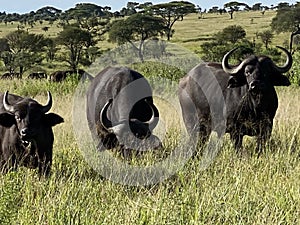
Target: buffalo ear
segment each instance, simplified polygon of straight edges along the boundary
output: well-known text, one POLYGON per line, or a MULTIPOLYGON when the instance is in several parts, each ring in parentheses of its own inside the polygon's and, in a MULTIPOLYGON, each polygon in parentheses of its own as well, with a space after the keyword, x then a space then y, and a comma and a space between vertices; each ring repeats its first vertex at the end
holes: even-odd
POLYGON ((271 81, 274 86, 287 86, 291 85, 290 81, 289 80, 286 76, 282 75, 280 75, 278 76, 273 77, 272 76, 271 81))
POLYGON ((48 126, 52 126, 51 127, 64 122, 64 119, 60 116, 54 113, 47 113, 49 114, 45 114, 45 121, 48 126))
POLYGON ((228 82, 227 87, 230 88, 234 88, 243 86, 243 85, 247 84, 246 78, 243 76, 230 76, 228 82))
POLYGON ((1 113, 0 116, 0 125, 6 127, 10 127, 15 124, 15 120, 14 115, 7 113, 1 113))

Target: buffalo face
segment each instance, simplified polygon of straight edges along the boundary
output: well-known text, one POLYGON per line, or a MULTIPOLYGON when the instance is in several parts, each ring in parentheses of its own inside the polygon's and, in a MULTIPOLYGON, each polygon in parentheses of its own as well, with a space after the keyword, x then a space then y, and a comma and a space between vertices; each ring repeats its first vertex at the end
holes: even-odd
POLYGON ((152 115, 148 121, 142 121, 137 118, 131 118, 114 123, 107 117, 109 107, 110 107, 113 101, 111 98, 103 107, 100 113, 100 122, 102 126, 108 132, 115 135, 118 140, 118 142, 126 148, 131 149, 135 148, 140 149, 144 147, 147 148, 160 148, 162 144, 157 136, 152 135, 152 131, 158 123, 158 111, 154 104, 147 101, 147 99, 141 100, 144 101, 144 107, 149 107, 152 115))
POLYGON ((35 101, 27 98, 25 98, 15 104, 11 105, 8 101, 8 92, 5 92, 3 99, 3 106, 7 113, 1 114, 2 119, 0 119, 1 125, 6 126, 4 127, 9 127, 15 124, 17 128, 18 133, 22 141, 28 141, 35 140, 39 135, 41 131, 45 127, 51 127, 64 121, 60 116, 52 113, 46 114, 52 107, 52 97, 49 91, 48 94, 48 100, 45 106, 41 105, 35 101))
POLYGON ((286 86, 290 85, 288 78, 281 74, 287 72, 291 68, 292 64, 292 57, 290 53, 285 49, 279 46, 276 46, 280 49, 286 54, 287 58, 286 63, 281 67, 276 65, 269 57, 263 56, 258 57, 256 56, 251 56, 246 59, 236 67, 231 67, 228 62, 228 59, 237 48, 233 49, 223 56, 222 64, 223 70, 227 73, 231 75, 228 81, 228 87, 231 88, 239 87, 247 84, 249 92, 255 94, 263 92, 269 85, 276 86, 286 86))

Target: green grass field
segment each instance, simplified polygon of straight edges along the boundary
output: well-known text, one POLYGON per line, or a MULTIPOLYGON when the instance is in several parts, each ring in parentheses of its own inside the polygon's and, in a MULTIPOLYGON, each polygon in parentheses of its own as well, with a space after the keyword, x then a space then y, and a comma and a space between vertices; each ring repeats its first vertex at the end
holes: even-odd
MULTIPOLYGON (((241 158, 236 155, 231 144, 226 136, 220 152, 207 168, 203 169, 200 156, 188 160, 177 173, 160 183, 146 186, 131 186, 116 183, 104 178, 89 166, 82 154, 74 134, 73 125, 73 105, 76 84, 70 80, 56 85, 47 81, 11 80, 6 81, 0 80, 0 92, 8 90, 12 93, 34 97, 42 103, 46 102, 46 89, 53 93, 53 107, 51 111, 59 114, 65 119, 64 123, 54 127, 55 138, 52 176, 47 179, 39 179, 36 171, 23 168, 5 175, 0 174, 0 224, 30 225, 34 224, 53 225, 77 224, 138 225, 167 225, 236 224, 270 224, 300 224, 300 154, 299 139, 300 90, 298 86, 282 87, 278 88, 279 106, 276 116, 271 140, 260 158, 250 154, 241 158)), ((191 15, 176 23, 174 36, 172 42, 192 50, 197 49, 203 39, 231 24, 239 24, 246 28, 247 33, 251 38, 257 30, 267 29, 274 12, 267 12, 264 16, 254 12, 234 14, 234 20, 230 20, 228 15, 206 15, 204 19, 198 19, 196 15, 191 15), (253 24, 249 21, 254 17, 253 24)), ((176 127, 180 119, 169 103, 159 99, 155 99, 160 111, 162 119, 169 127, 164 143, 167 151, 172 151, 172 147, 178 142, 176 127)), ((157 152, 147 154, 130 162, 135 165, 161 160, 169 152, 157 152)), ((254 151, 254 139, 246 137, 244 145, 249 153, 254 151)), ((282 44, 290 36, 282 34, 275 37, 273 44, 282 44)), ((8 32, 1 23, 1 36, 8 32)), ((154 67, 144 68, 147 74, 151 74, 154 67)), ((169 102, 177 101, 176 96, 171 96, 169 102)), ((43 32, 38 27, 36 32, 43 32)), ((12 25, 6 29, 14 29, 12 25)), ((105 41, 102 46, 107 46, 105 41)))
MULTIPOLYGON (((195 50, 199 48, 201 43, 212 37, 212 35, 226 27, 232 25, 241 25, 246 31, 248 40, 251 40, 256 37, 256 33, 265 30, 270 29, 270 25, 272 18, 276 15, 276 11, 269 10, 263 15, 258 11, 254 11, 246 12, 242 11, 234 13, 233 19, 231 21, 229 14, 203 14, 203 18, 198 19, 199 14, 191 14, 187 16, 181 21, 177 21, 174 25, 175 32, 171 40, 173 43, 177 43, 191 50, 195 50)), ((45 21, 41 24, 37 22, 33 28, 28 25, 23 28, 32 33, 43 34, 47 37, 55 37, 62 29, 55 23, 52 25, 45 21), (41 29, 46 26, 50 27, 47 32, 46 32, 41 29)), ((8 33, 17 29, 20 24, 16 22, 5 25, 4 23, 0 23, 0 37, 5 37, 8 33)), ((289 34, 286 33, 274 34, 273 45, 283 45, 284 43, 289 41, 289 34)), ((116 47, 116 45, 106 40, 99 42, 99 46, 104 49, 116 47)), ((258 43, 261 40, 257 39, 258 43)))
MULTIPOLYGON (((267 11, 263 16, 259 11, 245 12, 241 11, 233 14, 235 16, 231 20, 229 14, 204 14, 203 19, 198 19, 198 14, 192 14, 184 18, 184 20, 176 22, 174 26, 175 32, 174 36, 173 41, 180 43, 184 46, 188 48, 193 49, 200 46, 201 43, 209 38, 214 34, 220 31, 224 28, 231 25, 239 25, 243 27, 246 32, 246 36, 249 40, 253 40, 255 37, 259 43, 260 40, 256 38, 256 34, 256 33, 265 30, 270 29, 270 25, 272 18, 276 15, 276 11, 267 11)), ((282 45, 284 42, 289 40, 289 35, 283 33, 279 35, 275 35, 273 42, 276 44, 282 45)))

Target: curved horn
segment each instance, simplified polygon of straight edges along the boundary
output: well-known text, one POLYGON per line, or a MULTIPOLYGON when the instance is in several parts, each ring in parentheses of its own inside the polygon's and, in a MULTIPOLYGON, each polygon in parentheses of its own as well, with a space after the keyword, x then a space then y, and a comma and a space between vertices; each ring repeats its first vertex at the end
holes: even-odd
POLYGON ((7 97, 8 99, 8 91, 6 91, 3 97, 3 105, 5 110, 12 113, 14 112, 14 107, 11 105, 9 103, 7 97))
POLYGON ((150 120, 144 123, 147 123, 149 126, 150 130, 153 130, 156 126, 158 123, 159 114, 158 110, 154 104, 153 103, 149 103, 147 98, 146 100, 145 98, 145 100, 150 107, 152 112, 152 115, 150 119, 148 119, 150 120))
POLYGON ((41 110, 45 113, 46 113, 51 109, 52 105, 52 96, 50 92, 50 91, 47 92, 48 96, 48 99, 46 105, 42 107, 44 108, 41 110))
POLYGON ((275 46, 280 49, 286 54, 287 58, 287 59, 284 65, 282 66, 278 66, 274 64, 275 69, 281 73, 285 73, 291 68, 293 61, 293 60, 292 56, 290 52, 284 48, 280 46, 275 46))
POLYGON ((111 124, 112 124, 110 120, 108 119, 107 114, 108 107, 109 107, 113 100, 111 99, 109 99, 101 110, 100 115, 100 122, 103 127, 108 131, 110 131, 111 124))
POLYGON ((237 50, 240 47, 236 47, 225 54, 222 60, 222 67, 225 72, 231 75, 233 75, 237 73, 242 67, 243 66, 242 62, 239 66, 233 67, 231 67, 228 62, 230 56, 231 56, 233 52, 237 50))

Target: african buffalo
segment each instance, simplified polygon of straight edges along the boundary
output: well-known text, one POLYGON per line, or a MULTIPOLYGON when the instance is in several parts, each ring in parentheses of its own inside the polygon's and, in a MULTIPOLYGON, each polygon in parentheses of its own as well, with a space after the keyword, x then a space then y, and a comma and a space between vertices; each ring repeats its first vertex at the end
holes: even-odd
POLYGON ((28 75, 29 80, 30 79, 47 79, 47 74, 43 72, 34 72, 28 75))
POLYGON ((30 168, 38 168, 38 174, 48 176, 50 172, 52 161, 52 151, 54 138, 52 128, 55 125, 63 122, 63 118, 56 114, 52 113, 46 113, 52 108, 52 98, 50 92, 48 92, 48 100, 45 106, 30 98, 25 98, 5 92, 4 94, 0 93, 0 171, 6 172, 19 166, 24 166, 30 168))
POLYGON ((1 79, 13 79, 14 78, 21 79, 22 77, 20 73, 12 72, 8 72, 4 73, 1 77, 1 79))
POLYGON ((83 77, 84 79, 89 78, 90 75, 87 73, 82 69, 79 69, 74 71, 72 70, 67 70, 57 71, 53 72, 50 76, 50 81, 56 82, 60 82, 64 80, 68 77, 72 75, 78 79, 79 80, 83 77), (76 76, 77 74, 77 78, 76 76))
POLYGON ((73 72, 71 71, 56 71, 51 74, 50 75, 50 81, 56 82, 60 82, 66 79, 69 74, 73 72))
POLYGON ((11 73, 7 72, 3 74, 2 73, 1 79, 13 79, 13 75, 12 77, 11 73))
POLYGON ((152 131, 158 123, 159 117, 159 113, 153 102, 152 94, 152 90, 147 80, 139 73, 126 67, 107 67, 102 71, 92 80, 87 93, 87 118, 90 130, 98 144, 98 151, 120 147, 121 152, 126 155, 133 149, 140 150, 142 147, 157 148, 161 146, 160 140, 152 134, 152 131))
POLYGON ((212 131, 216 131, 220 137, 224 133, 229 133, 237 152, 242 149, 242 141, 244 135, 257 136, 257 153, 260 154, 265 143, 270 137, 272 129, 274 116, 278 107, 278 98, 274 86, 286 86, 290 85, 290 81, 283 74, 291 68, 293 59, 290 53, 284 48, 276 46, 286 54, 287 58, 286 63, 282 66, 277 66, 268 56, 258 56, 252 55, 243 60, 238 66, 230 66, 228 62, 230 56, 235 52, 237 48, 233 49, 223 56, 222 63, 206 63, 200 64, 193 68, 185 77, 181 79, 179 86, 179 95, 183 118, 187 130, 190 135, 199 135, 200 142, 204 143, 208 138, 212 131))

